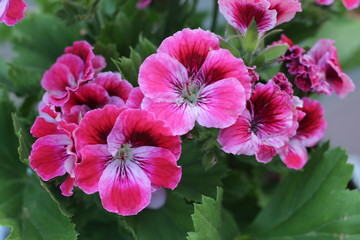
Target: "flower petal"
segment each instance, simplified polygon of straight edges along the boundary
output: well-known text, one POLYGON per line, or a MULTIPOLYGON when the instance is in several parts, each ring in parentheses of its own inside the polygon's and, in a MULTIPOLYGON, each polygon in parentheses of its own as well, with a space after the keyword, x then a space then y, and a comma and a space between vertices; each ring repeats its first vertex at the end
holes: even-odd
POLYGON ((40 138, 33 144, 31 153, 30 157, 30 165, 44 181, 48 180, 55 177, 64 175, 66 172, 64 165, 66 160, 72 155, 67 153, 68 145, 72 145, 72 142, 67 135, 63 134, 53 134, 55 135, 50 135, 40 138))
POLYGON ((266 0, 244 0, 240 1, 236 0, 219 0, 219 9, 230 25, 236 28, 240 31, 242 35, 246 35, 245 34, 253 19, 254 19, 257 24, 258 30, 260 34, 271 29, 275 27, 276 21, 277 11, 269 9, 270 3, 266 0))
POLYGON ((158 120, 159 119, 165 121, 167 125, 171 127, 173 135, 182 135, 188 132, 193 129, 195 125, 195 121, 198 115, 198 108, 194 105, 189 104, 184 102, 180 103, 174 101, 172 102, 157 102, 153 101, 149 98, 144 98, 142 105, 142 109, 152 112, 158 120))
POLYGON ((17 22, 22 20, 24 17, 24 13, 27 7, 27 4, 22 0, 4 0, 0 2, 0 23, 3 22, 7 25, 10 26, 14 26, 17 22))
POLYGON ((300 12, 302 11, 301 4, 298 0, 285 0, 287 1, 281 0, 266 0, 270 2, 270 8, 268 9, 272 9, 276 10, 277 14, 277 21, 276 25, 279 25, 285 22, 289 22, 291 20, 295 17, 296 12, 300 12))
MULTIPOLYGON (((84 70, 84 63, 82 59, 78 56, 73 54, 63 54, 62 56, 57 59, 56 63, 63 64, 67 66, 72 74, 72 75, 77 83, 78 80, 82 79, 84 70)), ((75 90, 78 86, 78 84, 73 84, 75 85, 75 87, 70 89, 75 90)))
POLYGON ((236 78, 242 85, 245 90, 246 94, 246 98, 249 99, 251 94, 252 89, 251 80, 247 68, 242 60, 233 56, 229 51, 225 49, 220 49, 222 50, 211 51, 208 55, 196 78, 200 80, 203 84, 211 84, 217 81, 222 80, 228 78, 236 78))
POLYGON ((92 64, 95 72, 96 74, 101 72, 106 66, 106 61, 104 57, 100 55, 95 55, 95 56, 92 60, 92 64))
POLYGON ((296 169, 297 170, 302 169, 308 160, 308 156, 306 148, 299 141, 295 140, 291 140, 287 145, 285 149, 286 150, 279 154, 283 162, 285 163, 288 168, 296 169))
POLYGON ((65 180, 60 186, 61 191, 62 193, 62 195, 67 196, 67 197, 72 196, 73 192, 73 189, 75 185, 75 178, 73 178, 69 175, 65 180))
POLYGON ((153 54, 144 61, 140 68, 139 73, 139 84, 141 89, 143 93, 146 97, 155 98, 160 100, 163 99, 167 100, 177 98, 181 94, 181 90, 184 83, 188 80, 188 76, 186 70, 183 65, 173 58, 166 54, 153 54))
POLYGON ((144 95, 141 90, 140 87, 134 87, 130 93, 128 100, 126 102, 126 107, 134 109, 139 109, 141 108, 141 104, 144 98, 144 95))
POLYGON ((219 37, 209 31, 205 31, 201 29, 197 29, 193 30, 189 29, 184 29, 174 34, 174 35, 167 38, 163 41, 158 49, 158 53, 165 53, 176 59, 186 68, 188 73, 188 77, 195 75, 199 70, 204 62, 208 54, 212 50, 216 50, 220 48, 219 37))
POLYGON ((196 119, 199 124, 206 127, 223 128, 229 127, 230 125, 234 124, 239 115, 242 113, 246 106, 246 102, 244 89, 241 84, 237 79, 234 78, 224 79, 225 80, 218 81, 205 87, 199 97, 198 104, 197 104, 199 113, 197 119, 196 119))
POLYGON ((342 0, 343 3, 348 10, 351 10, 356 8, 359 7, 360 3, 360 0, 342 0))
POLYGON ((168 150, 163 148, 146 146, 133 149, 133 158, 136 162, 143 170, 152 183, 158 186, 173 189, 177 186, 181 178, 181 167, 176 165, 176 159, 172 153, 168 150))
POLYGON ((108 163, 113 158, 107 149, 107 145, 103 144, 97 145, 89 145, 84 147, 81 151, 82 160, 76 167, 74 171, 75 172, 76 180, 78 187, 84 191, 85 193, 90 194, 97 192, 99 190, 98 185, 100 178, 108 163))
POLYGON ((241 114, 233 125, 225 129, 221 129, 219 134, 218 141, 222 146, 222 150, 228 153, 237 154, 254 155, 255 151, 252 143, 251 122, 251 118, 250 113, 246 108, 242 114, 241 114))
POLYGON ((129 160, 124 167, 119 161, 115 160, 108 165, 101 176, 99 183, 99 191, 103 206, 107 210, 122 215, 135 215, 143 209, 149 204, 151 197, 151 183, 150 181, 142 169, 137 165, 129 160))
POLYGON ((85 116, 81 121, 78 128, 74 133, 75 145, 78 152, 86 145, 107 144, 107 138, 115 124, 116 120, 119 115, 124 109, 119 109, 111 105, 107 105, 102 109, 98 109, 88 112, 85 116))

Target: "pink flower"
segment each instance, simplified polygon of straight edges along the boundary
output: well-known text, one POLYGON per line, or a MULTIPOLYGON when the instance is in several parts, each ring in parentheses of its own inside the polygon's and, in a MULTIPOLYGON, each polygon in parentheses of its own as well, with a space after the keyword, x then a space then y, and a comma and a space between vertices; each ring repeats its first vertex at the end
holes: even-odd
POLYGON ((339 62, 336 48, 333 40, 325 39, 320 39, 312 48, 307 54, 319 68, 320 79, 318 83, 313 84, 312 88, 317 92, 322 93, 329 95, 334 91, 342 98, 346 97, 348 93, 355 90, 355 86, 349 76, 345 74, 342 70, 339 62))
MULTIPOLYGON (((360 3, 360 0, 342 0, 343 3, 345 7, 349 10, 355 9, 355 8, 359 7, 360 3)), ((330 5, 334 3, 336 1, 334 0, 316 0, 316 3, 322 5, 330 5)))
POLYGON ((155 114, 156 118, 163 120, 173 129, 173 135, 185 134, 193 128, 196 122, 203 126, 221 128, 227 127, 234 123, 237 117, 245 109, 245 102, 251 93, 251 81, 247 69, 242 60, 236 58, 227 50, 219 49, 219 41, 215 35, 206 31, 185 29, 166 39, 159 48, 157 53, 147 58, 139 69, 139 85, 145 97, 142 103, 142 108, 155 114))
POLYGON ((72 195, 72 190, 75 183, 74 169, 77 158, 74 150, 74 146, 72 138, 72 132, 76 129, 76 125, 67 123, 59 119, 59 114, 55 112, 54 108, 47 104, 42 110, 41 116, 37 117, 31 129, 31 132, 34 137, 38 138, 33 145, 30 157, 30 165, 45 182, 53 178, 67 174, 69 175, 60 187, 63 195, 68 196, 72 195))
POLYGON ((301 169, 305 165, 308 160, 308 157, 306 147, 311 147, 315 146, 318 142, 323 137, 326 126, 326 122, 324 119, 324 110, 319 101, 307 98, 303 98, 303 107, 299 109, 299 127, 295 136, 291 138, 289 142, 287 143, 279 154, 281 158, 287 166, 289 168, 297 169, 301 169))
MULTIPOLYGON (((169 128, 165 126, 163 121, 156 120, 152 114, 142 110, 124 110, 119 115, 107 138, 107 144, 97 144, 84 146, 81 151, 82 160, 75 170, 78 186, 85 192, 89 194, 99 191, 100 196, 103 205, 106 210, 122 215, 132 215, 136 214, 147 206, 150 202, 152 191, 161 187, 174 189, 180 181, 181 175, 181 168, 177 166, 176 162, 180 156, 181 148, 181 142, 179 136, 168 136, 172 133, 169 128)), ((101 122, 95 126, 89 125, 88 131, 94 132, 99 130, 91 129, 101 125, 101 122)), ((101 115, 106 109, 96 110, 96 114, 101 115)), ((78 131, 76 139, 80 137, 78 131)), ((81 128, 82 121, 79 128, 81 128)))
POLYGON ((296 121, 297 117, 294 113, 295 109, 295 105, 292 96, 280 89, 280 87, 270 80, 267 84, 258 83, 250 99, 247 104, 247 108, 238 118, 235 124, 227 128, 220 130, 218 140, 225 152, 235 154, 255 155, 258 161, 266 163, 270 161, 272 157, 276 155, 278 150, 288 142, 290 137, 294 136, 298 126, 296 121))
POLYGON ((126 107, 134 109, 141 109, 141 104, 144 98, 144 96, 140 88, 141 87, 136 87, 134 88, 133 88, 126 103, 126 107))
POLYGON ((95 72, 100 72, 106 64, 104 58, 101 56, 95 56, 92 50, 92 46, 85 41, 73 42, 73 46, 65 48, 65 54, 58 58, 55 64, 47 71, 45 73, 41 81, 42 87, 49 93, 49 101, 56 106, 62 106, 68 99, 69 95, 69 91, 74 91, 82 84, 94 77, 95 72))
POLYGON ((152 0, 139 0, 139 2, 137 4, 137 8, 139 9, 143 9, 147 7, 151 4, 152 0))
POLYGON ((24 13, 27 7, 27 4, 22 0, 4 0, 0 1, 0 23, 3 22, 7 25, 10 26, 14 26, 17 22, 22 20, 24 17, 24 13))
POLYGON ((132 87, 130 83, 125 80, 122 80, 119 73, 106 72, 98 74, 95 79, 85 84, 80 86, 76 91, 69 93, 69 99, 64 104, 61 108, 63 114, 62 117, 68 122, 78 124, 79 122, 84 116, 88 111, 103 107, 110 104, 118 107, 119 108, 125 107, 125 103, 129 97, 132 87))
POLYGON ((297 0, 289 0, 285 1, 279 0, 218 0, 220 11, 225 17, 229 24, 238 29, 243 36, 244 36, 253 19, 257 24, 259 33, 262 33, 272 29, 276 26, 289 21, 295 16, 296 12, 302 12, 301 5, 297 0))

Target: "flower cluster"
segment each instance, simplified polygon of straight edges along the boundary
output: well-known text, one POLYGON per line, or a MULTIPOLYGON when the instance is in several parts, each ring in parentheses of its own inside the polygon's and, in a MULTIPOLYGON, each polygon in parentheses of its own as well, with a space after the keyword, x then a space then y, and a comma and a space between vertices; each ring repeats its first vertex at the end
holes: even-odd
POLYGON ((151 193, 162 187, 174 189, 180 181, 181 169, 177 164, 181 150, 181 142, 179 136, 173 136, 169 127, 162 121, 157 119, 147 111, 136 109, 139 93, 138 88, 133 88, 130 83, 122 79, 119 73, 109 72, 100 72, 105 68, 106 64, 103 57, 94 55, 92 48, 86 41, 80 41, 65 49, 65 54, 59 57, 54 65, 45 73, 41 82, 46 92, 40 105, 40 113, 31 129, 33 136, 38 138, 32 148, 30 159, 30 165, 44 181, 60 176, 67 175, 60 187, 63 195, 70 196, 75 185, 88 194, 99 192, 104 208, 109 211, 124 215, 136 214, 150 203, 151 193))
MULTIPOLYGON (((64 195, 71 196, 73 187, 77 186, 87 194, 98 192, 105 209, 123 215, 136 214, 150 204, 151 193, 162 188, 175 189, 181 178, 181 168, 177 164, 181 151, 180 136, 189 133, 196 125, 208 128, 217 128, 220 132, 217 140, 225 153, 252 155, 260 162, 267 163, 277 154, 288 168, 301 169, 308 160, 307 147, 314 147, 323 136, 326 126, 323 108, 319 102, 306 97, 301 93, 309 91, 328 94, 335 92, 342 97, 354 89, 353 81, 341 70, 333 41, 322 39, 307 53, 284 36, 272 45, 285 44, 290 47, 278 62, 285 62, 289 73, 294 76, 297 89, 284 73, 279 72, 271 79, 261 79, 255 68, 246 66, 243 60, 220 46, 221 37, 201 29, 183 29, 163 41, 155 54, 148 57, 139 68, 138 87, 133 88, 130 83, 122 79, 119 73, 102 72, 106 65, 104 57, 94 55, 91 47, 86 41, 75 42, 72 47, 67 47, 64 53, 44 75, 41 83, 46 92, 40 105, 40 113, 31 130, 34 137, 38 138, 33 147, 30 158, 30 165, 44 181, 60 176, 67 175, 60 187, 64 195)), ((271 0, 219 0, 220 10, 226 18, 240 33, 242 39, 254 18, 261 36, 275 26, 292 19, 296 12, 302 11, 298 0, 285 1, 271 0)))

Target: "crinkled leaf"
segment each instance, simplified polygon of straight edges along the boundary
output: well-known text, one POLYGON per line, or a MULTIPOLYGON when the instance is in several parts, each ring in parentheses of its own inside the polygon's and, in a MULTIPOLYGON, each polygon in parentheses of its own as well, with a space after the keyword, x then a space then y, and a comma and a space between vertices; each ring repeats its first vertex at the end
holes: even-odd
POLYGON ((222 207, 222 203, 223 191, 221 188, 217 188, 217 195, 216 200, 206 196, 202 196, 202 204, 194 204, 194 213, 192 216, 195 232, 188 232, 188 240, 205 240, 209 239, 216 240, 221 240, 234 239, 238 231, 236 224, 230 214, 225 211, 222 207))
POLYGON ((181 157, 178 163, 182 168, 182 177, 181 181, 179 185, 175 190, 175 192, 185 197, 186 199, 198 202, 202 201, 201 200, 201 196, 204 195, 214 197, 216 196, 216 187, 221 185, 221 179, 227 174, 228 170, 225 163, 224 163, 223 159, 219 159, 218 163, 213 166, 213 167, 206 171, 202 164, 202 153, 201 148, 198 144, 193 141, 184 141, 182 147, 183 148, 181 157))
POLYGON ((38 179, 19 159, 17 151, 18 145, 18 140, 15 134, 11 117, 11 113, 15 110, 12 104, 7 97, 7 93, 0 89, 0 107, 1 111, 0 126, 0 200, 0 224, 11 227, 11 232, 8 238, 10 240, 20 239, 25 240, 46 240, 50 239, 59 240, 67 240, 76 239, 76 233, 74 230, 74 226, 67 217, 63 216, 56 204, 50 197, 46 191, 40 186, 38 179))
POLYGON ((281 183, 268 204, 258 216, 249 229, 253 239, 276 240, 299 239, 299 240, 348 239, 358 239, 360 235, 360 210, 358 206, 360 201, 360 192, 354 191, 344 190, 352 174, 352 166, 346 164, 347 157, 344 151, 339 148, 328 150, 328 145, 324 145, 313 152, 310 160, 303 171, 289 174, 281 183))
POLYGON ((192 207, 188 204, 181 198, 177 196, 170 192, 168 192, 166 203, 163 207, 157 210, 152 210, 146 209, 142 211, 136 216, 126 217, 125 220, 128 226, 132 228, 137 239, 140 240, 156 239, 159 240, 182 240, 186 238, 186 233, 192 230, 192 225, 190 216, 192 212, 192 207))

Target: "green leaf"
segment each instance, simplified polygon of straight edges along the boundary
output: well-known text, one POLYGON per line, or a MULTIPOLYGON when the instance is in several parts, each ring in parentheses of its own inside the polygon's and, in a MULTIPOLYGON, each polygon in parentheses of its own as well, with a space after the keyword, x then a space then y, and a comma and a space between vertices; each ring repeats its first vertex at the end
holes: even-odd
POLYGON ((25 167, 27 166, 20 161, 17 152, 18 140, 14 132, 11 114, 15 110, 12 104, 8 98, 6 92, 0 89, 0 107, 1 111, 0 124, 0 198, 0 224, 11 227, 11 232, 8 238, 10 240, 20 239, 25 240, 46 240, 50 239, 59 240, 67 240, 76 239, 76 233, 74 230, 74 226, 67 217, 63 216, 55 202, 50 197, 46 191, 40 185, 38 179, 31 170, 25 167))
POLYGON ((159 240, 182 240, 186 238, 186 233, 192 230, 191 217, 192 209, 191 205, 187 204, 183 199, 170 192, 166 192, 168 193, 165 206, 157 210, 152 210, 146 209, 142 211, 137 215, 124 218, 129 227, 133 229, 137 239, 140 240, 156 239, 159 240))
POLYGON ((360 193, 356 191, 343 190, 351 178, 352 172, 352 166, 346 164, 347 157, 344 151, 339 148, 328 150, 328 145, 324 145, 313 152, 310 160, 303 171, 289 174, 282 182, 267 205, 258 216, 249 229, 253 239, 270 240, 282 240, 293 239, 297 240, 350 239, 358 239, 360 235, 360 210, 358 206, 360 202, 360 193))
POLYGON ((42 73, 37 70, 21 65, 9 64, 8 76, 9 80, 6 84, 8 90, 13 92, 20 96, 33 95, 35 95, 39 93, 41 89, 40 81, 41 79, 42 73))
POLYGON ((18 151, 21 162, 22 161, 27 164, 28 162, 28 156, 30 155, 30 151, 32 143, 33 142, 31 137, 29 133, 25 131, 24 123, 21 121, 25 121, 23 120, 18 118, 17 114, 13 112, 12 116, 15 132, 19 140, 19 144, 18 151))
POLYGON ((253 19, 247 30, 243 40, 244 49, 249 53, 253 52, 256 48, 258 44, 259 38, 257 24, 254 19, 253 19))
POLYGON ((182 154, 180 159, 178 163, 182 168, 182 177, 181 181, 179 185, 174 191, 189 200, 199 202, 201 201, 201 196, 204 195, 214 197, 216 196, 216 187, 221 185, 221 179, 227 174, 228 170, 225 163, 224 163, 223 159, 219 159, 218 163, 207 171, 203 168, 202 163, 202 153, 201 148, 198 144, 193 141, 184 141, 182 147, 182 154), (198 177, 201 176, 201 179, 198 177))
POLYGON ((278 45, 272 46, 267 48, 255 59, 255 63, 258 65, 260 65, 265 62, 269 63, 277 59, 283 55, 284 55, 288 48, 288 45, 284 44, 280 44, 278 45))
POLYGON ((105 59, 107 64, 107 66, 105 70, 115 71, 116 70, 116 66, 113 64, 112 59, 118 59, 119 57, 119 55, 117 51, 116 46, 115 44, 105 44, 100 41, 98 41, 94 46, 94 53, 98 55, 102 55, 105 59))
POLYGON ((202 195, 202 204, 194 204, 194 213, 192 216, 195 232, 188 232, 188 240, 205 240, 209 239, 216 240, 221 240, 234 239, 238 231, 235 221, 232 219, 231 215, 222 209, 222 202, 223 192, 221 188, 217 188, 217 195, 216 200, 202 195))
POLYGON ((123 77, 124 78, 130 82, 133 86, 137 86, 138 84, 138 76, 139 68, 142 62, 141 55, 132 48, 130 50, 130 56, 129 58, 125 57, 122 57, 117 60, 113 60, 114 63, 120 72, 123 77))

